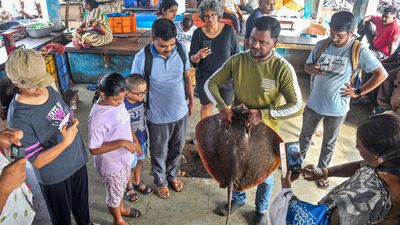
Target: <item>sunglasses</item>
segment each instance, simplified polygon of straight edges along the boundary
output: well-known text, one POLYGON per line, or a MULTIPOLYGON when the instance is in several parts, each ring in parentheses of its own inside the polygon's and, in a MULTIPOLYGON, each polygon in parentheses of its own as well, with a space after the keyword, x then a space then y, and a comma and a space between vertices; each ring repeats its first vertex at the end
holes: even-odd
POLYGON ((130 93, 135 95, 139 97, 142 97, 147 94, 147 90, 143 92, 136 93, 129 90, 127 91, 130 92, 130 93))

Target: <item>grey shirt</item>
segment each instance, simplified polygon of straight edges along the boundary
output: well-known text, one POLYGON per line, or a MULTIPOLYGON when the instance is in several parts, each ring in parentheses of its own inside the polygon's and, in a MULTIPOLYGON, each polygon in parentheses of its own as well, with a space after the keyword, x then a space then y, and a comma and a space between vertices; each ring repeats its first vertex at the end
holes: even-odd
MULTIPOLYGON (((63 138, 60 130, 69 121, 71 116, 70 109, 57 92, 48 86, 49 98, 47 102, 41 105, 29 105, 21 103, 13 99, 8 112, 8 125, 12 128, 20 129, 25 133, 21 141, 29 161, 33 163, 40 152, 47 150, 61 142, 63 138)), ((88 162, 88 158, 84 144, 80 134, 78 133, 72 144, 65 149, 60 155, 51 162, 39 169, 34 168, 36 176, 40 184, 45 185, 50 185, 58 183, 66 179, 72 175, 88 162)))

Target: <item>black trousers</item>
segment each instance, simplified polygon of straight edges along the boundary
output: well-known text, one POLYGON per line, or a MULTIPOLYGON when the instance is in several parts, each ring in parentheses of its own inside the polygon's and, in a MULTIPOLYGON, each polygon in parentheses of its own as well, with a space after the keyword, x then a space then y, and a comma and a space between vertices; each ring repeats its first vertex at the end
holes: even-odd
POLYGON ((75 220, 78 225, 88 225, 90 221, 88 198, 88 182, 87 169, 85 165, 71 176, 65 180, 61 182, 51 185, 40 185, 43 194, 51 219, 53 225, 71 225, 71 210, 75 219, 75 220))

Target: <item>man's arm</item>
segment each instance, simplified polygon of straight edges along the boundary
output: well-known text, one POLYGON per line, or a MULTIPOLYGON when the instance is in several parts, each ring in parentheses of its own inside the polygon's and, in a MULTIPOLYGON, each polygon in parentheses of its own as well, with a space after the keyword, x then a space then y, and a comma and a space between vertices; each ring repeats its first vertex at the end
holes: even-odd
POLYGON ((389 56, 392 56, 394 52, 396 52, 397 47, 399 43, 400 42, 389 42, 388 44, 389 52, 389 56))
POLYGON ((357 94, 355 89, 349 84, 346 84, 346 88, 342 88, 341 91, 341 95, 346 96, 348 96, 352 98, 356 98, 366 94, 370 92, 380 85, 388 77, 388 73, 387 72, 382 65, 380 67, 373 71, 372 70, 373 77, 369 80, 363 85, 359 88, 361 92, 359 93, 361 94, 357 94))
POLYGON ((216 71, 206 82, 204 86, 205 93, 206 93, 208 98, 219 111, 221 111, 226 108, 228 107, 225 103, 219 92, 220 87, 224 84, 226 80, 232 78, 232 57, 230 57, 219 70, 216 71))
POLYGON ((193 85, 192 80, 188 69, 184 72, 185 80, 185 85, 187 97, 189 110, 189 114, 190 116, 193 112, 194 108, 194 100, 193 85))
POLYGON ((41 18, 42 17, 41 6, 39 2, 37 2, 36 5, 38 13, 38 18, 41 18))
POLYGON ((300 88, 298 84, 296 73, 291 65, 288 65, 287 68, 280 70, 281 74, 279 75, 280 79, 279 83, 282 85, 278 88, 285 100, 286 104, 283 105, 276 108, 272 108, 263 110, 261 110, 262 118, 285 119, 300 115, 302 111, 302 98, 300 88))

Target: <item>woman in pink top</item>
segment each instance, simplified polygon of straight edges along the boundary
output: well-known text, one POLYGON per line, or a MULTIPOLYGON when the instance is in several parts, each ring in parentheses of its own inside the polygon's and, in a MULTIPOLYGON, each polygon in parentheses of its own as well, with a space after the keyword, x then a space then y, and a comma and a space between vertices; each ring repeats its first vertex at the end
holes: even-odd
POLYGON ((131 130, 130 123, 130 116, 123 102, 126 92, 127 85, 124 78, 120 75, 116 73, 110 73, 101 78, 98 84, 97 101, 95 101, 90 113, 88 122, 89 142, 89 148, 94 157, 95 166, 101 177, 106 189, 106 203, 110 212, 114 219, 114 224, 119 225, 127 225, 122 216, 137 218, 142 214, 135 208, 124 208, 122 200, 125 188, 130 177, 131 164, 134 158, 131 154, 141 155, 140 147, 133 142, 135 133, 130 132, 126 132, 131 130))

